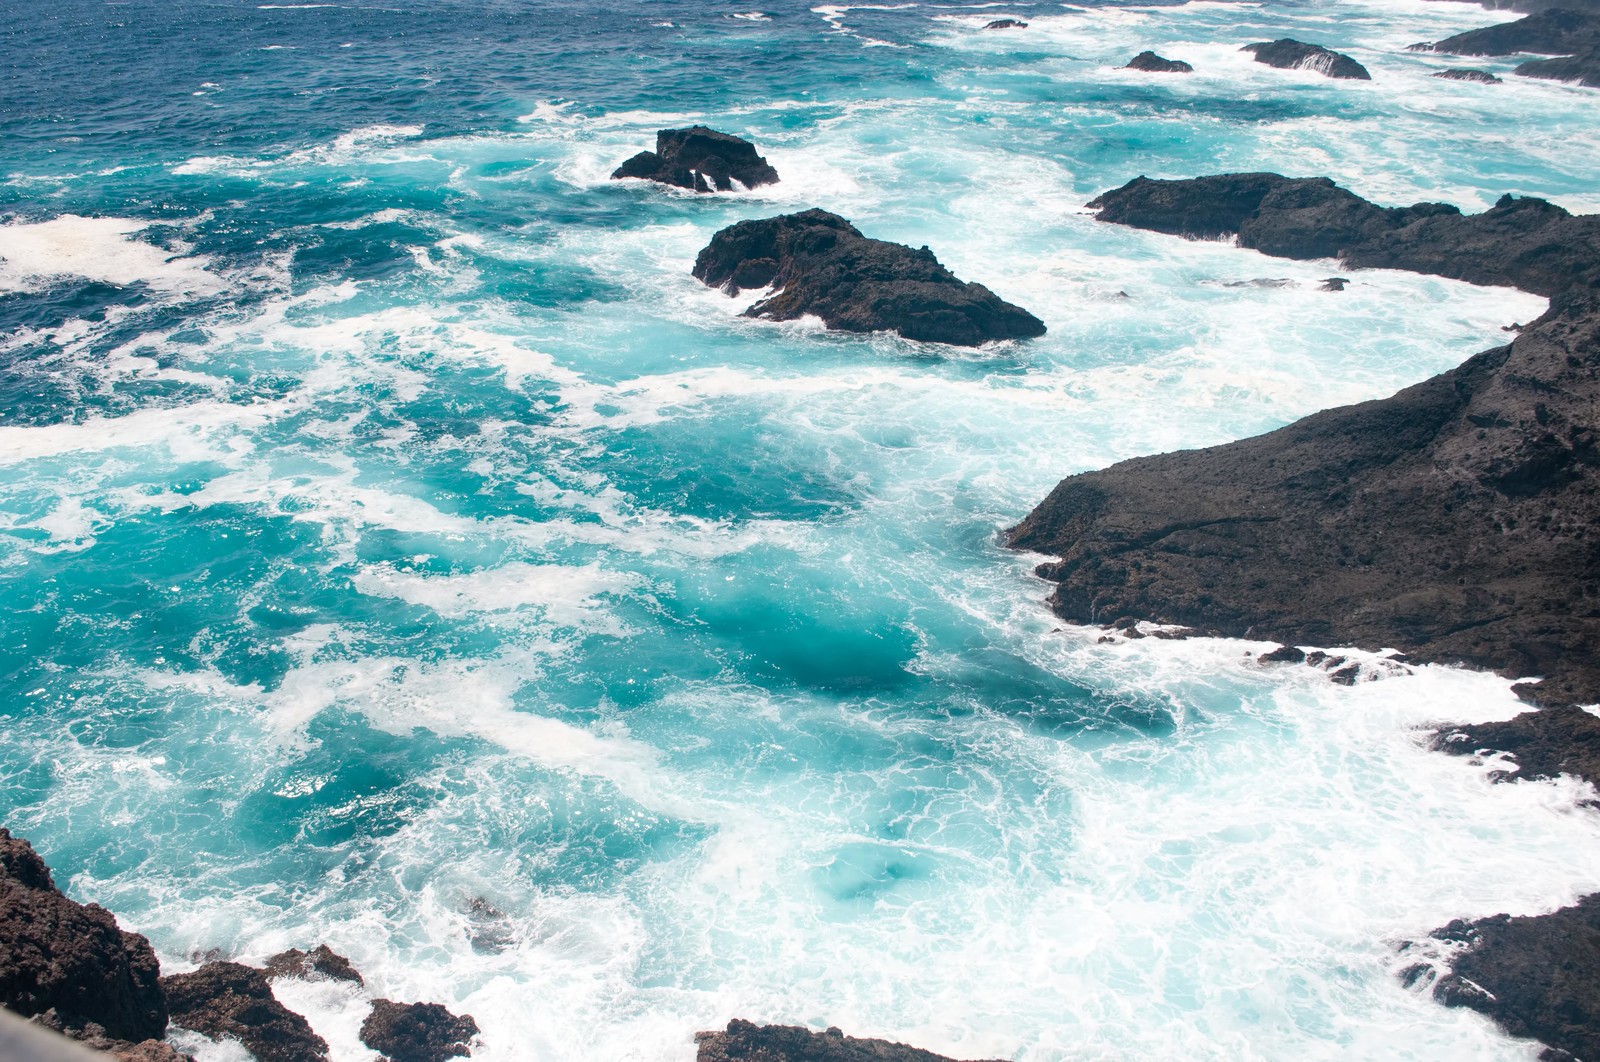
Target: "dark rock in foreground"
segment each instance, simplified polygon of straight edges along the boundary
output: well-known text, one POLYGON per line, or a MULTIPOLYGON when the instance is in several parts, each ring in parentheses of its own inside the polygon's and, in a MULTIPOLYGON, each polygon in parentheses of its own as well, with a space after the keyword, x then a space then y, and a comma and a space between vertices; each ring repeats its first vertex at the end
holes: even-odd
POLYGON ((1456 755, 1476 755, 1482 752, 1508 753, 1517 763, 1516 773, 1500 775, 1503 780, 1553 778, 1562 774, 1572 774, 1600 787, 1600 718, 1578 707, 1566 706, 1524 713, 1510 720, 1446 728, 1435 735, 1432 748, 1456 755))
POLYGON ((889 330, 913 340, 971 346, 994 340, 1030 338, 1044 334, 1045 325, 1028 312, 999 298, 980 284, 962 282, 941 265, 931 251, 868 238, 842 217, 814 208, 801 213, 739 223, 719 231, 697 257, 692 275, 730 294, 771 286, 777 291, 745 311, 745 316, 784 321, 815 314, 831 329, 862 333, 889 330))
POLYGON ((1501 56, 1525 53, 1567 55, 1600 47, 1600 14, 1553 8, 1516 21, 1465 32, 1434 43, 1430 50, 1449 54, 1483 56, 1501 56))
POLYGON ((26 1017, 47 1015, 46 1023, 59 1031, 134 1043, 165 1037, 169 1013, 159 983, 159 964, 145 937, 121 930, 112 914, 96 904, 80 905, 59 893, 45 864, 28 843, 0 827, 0 1005, 26 1017))
POLYGON ((470 1015, 455 1016, 440 1004, 424 1003, 401 1004, 387 999, 377 999, 360 1029, 360 1040, 391 1062, 446 1062, 449 1058, 470 1056, 469 1041, 480 1032, 475 1021, 470 1015))
POLYGON ((986 30, 996 30, 1018 28, 1027 28, 1029 23, 1016 19, 1006 18, 992 21, 986 24, 983 28, 986 30))
POLYGON ((1191 73, 1194 69, 1191 64, 1180 60, 1170 60, 1160 56, 1152 51, 1146 50, 1135 57, 1123 68, 1147 72, 1174 72, 1191 73))
POLYGON ((173 1024, 199 1032, 214 1039, 235 1038, 262 1062, 327 1062, 328 1044, 313 1032, 307 1020, 278 1003, 261 971, 233 962, 210 962, 191 973, 168 976, 162 979, 173 1024))
POLYGON ((1038 572, 1057 585, 1050 604, 1062 617, 1091 624, 1127 614, 1227 635, 1309 644, 1400 648, 1418 662, 1457 662, 1546 681, 1518 689, 1528 700, 1551 705, 1600 701, 1600 516, 1600 430, 1594 414, 1600 383, 1600 216, 1577 217, 1540 200, 1509 200, 1471 217, 1434 204, 1385 211, 1327 183, 1249 174, 1181 182, 1137 182, 1101 198, 1102 218, 1201 236, 1237 230, 1241 243, 1293 257, 1338 253, 1349 263, 1404 268, 1555 295, 1550 310, 1507 346, 1481 353, 1457 368, 1385 399, 1318 413, 1270 434, 1208 449, 1141 458, 1064 480, 1011 534, 1012 545, 1058 556, 1038 572))
POLYGON ((1435 938, 1468 946, 1466 951, 1453 958, 1450 971, 1434 984, 1434 997, 1447 1005, 1469 1007, 1490 1017, 1511 1035, 1533 1038, 1555 1050, 1540 1056, 1547 1059, 1600 1059, 1600 895, 1593 895, 1553 913, 1530 917, 1513 917, 1503 914, 1476 921, 1456 920, 1432 934, 1435 938))
POLYGON ((1577 55, 1558 58, 1528 61, 1518 66, 1515 71, 1520 76, 1577 83, 1589 87, 1600 87, 1600 48, 1577 55))
POLYGON ((1492 84, 1502 84, 1502 79, 1489 72, 1476 69, 1464 69, 1454 68, 1435 72, 1430 76, 1442 79, 1492 84))
POLYGON ((700 192, 733 190, 735 181, 748 189, 779 182, 778 173, 748 140, 701 126, 687 128, 659 130, 655 151, 642 152, 627 160, 613 172, 612 179, 636 178, 650 180, 700 192))
POLYGON ((1347 55, 1319 46, 1288 39, 1246 45, 1242 50, 1253 53, 1257 62, 1283 69, 1308 69, 1336 79, 1370 80, 1370 74, 1362 65, 1347 55))
POLYGON ((836 1027, 817 1033, 802 1027, 773 1025, 761 1026, 735 1018, 722 1032, 701 1032, 695 1037, 699 1045, 697 1062, 955 1062, 947 1057, 899 1043, 846 1036, 836 1027))
POLYGON ((325 945, 320 945, 309 952, 291 948, 268 959, 264 965, 263 972, 269 979, 278 977, 321 978, 350 982, 359 985, 364 984, 364 980, 347 958, 334 952, 325 945))

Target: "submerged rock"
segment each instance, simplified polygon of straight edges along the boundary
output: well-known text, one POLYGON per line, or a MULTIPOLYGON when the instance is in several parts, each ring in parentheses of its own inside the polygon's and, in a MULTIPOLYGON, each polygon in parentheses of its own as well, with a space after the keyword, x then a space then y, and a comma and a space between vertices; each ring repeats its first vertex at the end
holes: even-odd
POLYGON ((1487 84, 1499 84, 1503 82, 1501 78, 1489 72, 1477 69, 1452 68, 1435 72, 1430 76, 1442 79, 1482 83, 1487 84))
POLYGON ((387 999, 377 999, 360 1029, 360 1040, 367 1046, 379 1052, 390 1062, 442 1062, 453 1057, 470 1057, 469 1041, 480 1032, 471 1015, 456 1016, 440 1004, 424 1003, 403 1004, 387 999))
POLYGON ((655 151, 642 152, 627 160, 613 172, 612 179, 636 178, 650 180, 700 192, 732 191, 735 182, 748 189, 779 182, 778 173, 748 140, 698 125, 689 128, 659 130, 655 151))
POLYGON ((696 1033, 698 1046, 697 1062, 955 1062, 947 1057, 896 1042, 847 1036, 835 1027, 818 1033, 802 1027, 774 1025, 760 1026, 735 1018, 724 1031, 696 1033))
POLYGON ((1513 1036, 1533 1038, 1554 1049, 1542 1058, 1589 1059, 1600 1057, 1600 895, 1592 895, 1569 907, 1538 916, 1517 917, 1501 914, 1475 921, 1457 920, 1431 934, 1437 939, 1467 947, 1450 960, 1450 970, 1434 983, 1433 996, 1448 1006, 1472 1008, 1488 1016, 1513 1036))
POLYGON ((1498 773, 1497 780, 1544 779, 1570 773, 1600 787, 1600 718, 1579 707, 1565 706, 1523 713, 1509 720, 1451 727, 1438 732, 1431 744, 1435 749, 1457 755, 1476 755, 1486 751, 1509 754, 1519 767, 1514 774, 1498 773))
POLYGON ((991 21, 983 27, 986 30, 994 30, 1018 28, 1027 28, 1028 23, 1020 20, 1007 18, 991 21))
POLYGON ((28 843, 0 827, 0 1004, 24 1017, 47 1015, 47 1023, 57 1030, 135 1043, 164 1037, 169 1013, 159 982, 159 965, 146 937, 121 930, 111 913, 96 904, 81 905, 64 896, 56 887, 45 863, 28 843))
POLYGON ((266 961, 263 972, 269 979, 278 977, 321 978, 344 981, 363 986, 364 980, 348 959, 334 952, 326 945, 320 945, 308 952, 297 949, 290 949, 273 956, 266 961))
POLYGON ((162 979, 173 1024, 198 1032, 214 1039, 229 1038, 240 1041, 260 1062, 326 1062, 328 1055, 327 1043, 313 1032, 307 1021, 278 1002, 261 971, 235 962, 211 962, 190 973, 169 976, 162 979))
POLYGON ((960 281, 928 250, 867 238, 841 216, 813 208, 801 213, 741 222, 719 231, 697 257, 692 275, 733 296, 744 290, 773 287, 777 290, 744 312, 746 316, 784 321, 815 314, 831 329, 853 332, 894 331, 912 340, 974 346, 993 340, 1031 338, 1044 334, 1045 325, 1025 310, 1002 300, 982 285, 960 281))
POLYGON ((1147 72, 1179 72, 1186 73, 1193 72, 1193 65, 1180 60, 1170 60, 1160 56, 1152 51, 1146 50, 1135 57, 1123 68, 1147 72))
POLYGON ((1316 45, 1312 45, 1286 38, 1275 41, 1247 45, 1242 50, 1252 52, 1257 62, 1283 69, 1306 69, 1337 79, 1371 80, 1370 74, 1362 65, 1347 55, 1316 45))

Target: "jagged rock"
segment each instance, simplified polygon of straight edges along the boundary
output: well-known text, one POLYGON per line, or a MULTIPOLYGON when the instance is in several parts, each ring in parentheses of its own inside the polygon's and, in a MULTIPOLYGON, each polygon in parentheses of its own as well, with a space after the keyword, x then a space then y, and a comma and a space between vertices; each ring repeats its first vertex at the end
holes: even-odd
POLYGON ((1600 87, 1600 47, 1580 54, 1566 57, 1529 61, 1518 66, 1514 72, 1520 76, 1577 83, 1589 87, 1600 87))
POLYGON ((1347 55, 1316 45, 1312 45, 1286 38, 1275 41, 1247 45, 1242 50, 1253 53, 1255 61, 1281 69, 1306 69, 1337 79, 1371 80, 1370 74, 1362 65, 1347 55))
POLYGON ((1486 71, 1475 69, 1448 69, 1435 72, 1430 76, 1442 79, 1492 84, 1502 84, 1502 79, 1495 75, 1486 71))
POLYGON ((1193 65, 1180 60, 1170 60, 1160 56, 1152 51, 1147 50, 1140 53, 1122 68, 1147 72, 1179 72, 1186 73, 1193 72, 1193 65))
POLYGON ((1002 300, 982 285, 962 282, 941 265, 931 251, 868 238, 842 217, 814 208, 801 213, 739 223, 719 231, 697 257, 692 275, 732 296, 743 290, 772 286, 777 290, 745 311, 746 316, 788 321, 811 314, 821 318, 828 328, 852 332, 894 331, 912 340, 974 346, 993 340, 1029 338, 1044 334, 1046 326, 1027 311, 1002 300))
POLYGON ((639 153, 626 161, 613 172, 612 179, 639 178, 702 192, 733 190, 735 181, 747 189, 779 182, 778 172, 756 150, 753 144, 742 138, 698 125, 683 129, 666 129, 658 131, 656 150, 639 153))
POLYGON ((1020 28, 1027 28, 1028 23, 1020 20, 1007 18, 992 21, 986 24, 983 28, 986 30, 994 30, 1020 28))
POLYGON ((451 1057, 470 1057, 469 1041, 480 1031, 471 1015, 455 1016, 440 1004, 424 1003, 401 1004, 387 999, 378 999, 373 1002, 373 1009, 361 1026, 360 1038, 363 1043, 382 1054, 390 1062, 444 1062, 451 1057))
POLYGON ((1431 744, 1435 749, 1457 755, 1475 755, 1486 750, 1509 754, 1517 763, 1518 769, 1513 775, 1497 771, 1497 780, 1534 779, 1552 778, 1564 773, 1575 775, 1600 786, 1600 718, 1574 705, 1523 713, 1509 720, 1451 727, 1437 732, 1431 744))
POLYGON ((1338 292, 1343 291, 1350 282, 1348 278, 1338 277, 1331 277, 1324 280, 1319 290, 1327 292, 1338 292))
POLYGON ((760 1026, 735 1018, 722 1032, 697 1032, 697 1062, 955 1062, 950 1058, 896 1042, 847 1036, 835 1027, 818 1033, 801 1027, 774 1025, 760 1026))
POLYGON ((1546 1059, 1591 1059, 1600 1057, 1600 895, 1591 895, 1570 906, 1542 916, 1514 917, 1502 914, 1475 921, 1456 920, 1431 934, 1435 938, 1468 946, 1450 961, 1450 971, 1434 982, 1433 995, 1448 1006, 1467 1006, 1488 1016, 1513 1036, 1534 1038, 1554 1050, 1540 1056, 1546 1059))
MULTIPOLYGON (((66 1033, 86 1046, 110 1055, 120 1062, 196 1062, 193 1056, 179 1051, 163 1041, 150 1039, 136 1043, 108 1037, 100 1026, 92 1023, 79 1030, 70 1030, 66 1033)), ((49 1027, 55 1027, 47 1015, 38 1021, 49 1027)))
POLYGON ((81 905, 65 897, 55 886, 47 866, 28 843, 0 827, 0 1004, 26 1017, 53 1012, 50 1023, 59 1030, 73 1032, 94 1024, 107 1039, 136 1043, 165 1036, 169 1013, 158 981, 159 967, 150 943, 139 934, 122 931, 111 913, 96 904, 81 905))
POLYGON ((1305 662, 1307 658, 1305 651, 1295 646, 1286 646, 1258 655, 1257 662, 1263 664, 1288 663, 1296 664, 1305 662))
POLYGON ((1564 9, 1552 9, 1533 14, 1516 21, 1465 32, 1434 43, 1429 50, 1455 55, 1502 56, 1523 53, 1567 55, 1600 47, 1600 14, 1564 9))
POLYGON ((292 948, 273 956, 266 961, 263 972, 269 979, 278 977, 321 978, 350 982, 360 985, 365 984, 361 974, 355 969, 347 958, 334 952, 326 944, 320 945, 308 952, 292 948))
POLYGON ((216 1039, 227 1038, 238 1040, 261 1062, 327 1062, 328 1044, 313 1032, 307 1020, 278 1003, 263 973, 251 967, 231 962, 211 962, 190 973, 161 978, 173 1024, 216 1039))
POLYGON ((1453 370, 1379 401, 1326 411, 1266 435, 1208 449, 1141 458, 1064 480, 1011 534, 1012 545, 1061 557, 1038 571, 1057 586, 1050 603, 1062 617, 1088 623, 1126 614, 1226 635, 1299 643, 1398 647, 1417 661, 1462 663, 1546 680, 1518 691, 1538 704, 1600 701, 1600 558, 1590 530, 1600 522, 1600 432, 1593 415, 1600 390, 1600 216, 1574 216, 1544 201, 1505 199, 1484 214, 1469 216, 1435 205, 1385 211, 1323 182, 1247 174, 1188 182, 1135 182, 1099 200, 1105 218, 1200 236, 1236 230, 1241 242, 1294 257, 1338 251, 1348 264, 1406 268, 1484 283, 1506 283, 1553 296, 1550 310, 1507 346, 1479 354, 1453 370))

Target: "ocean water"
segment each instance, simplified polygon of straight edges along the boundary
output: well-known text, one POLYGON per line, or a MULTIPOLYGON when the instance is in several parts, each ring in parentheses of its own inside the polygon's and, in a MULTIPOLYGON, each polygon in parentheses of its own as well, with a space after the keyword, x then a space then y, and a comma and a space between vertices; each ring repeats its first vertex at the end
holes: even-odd
MULTIPOLYGON (((1060 477, 1127 457, 1249 436, 1328 406, 1380 396, 1452 366, 1543 310, 1538 297, 1405 274, 1362 271, 1341 294, 1317 290, 1335 262, 1294 262, 1097 224, 1082 204, 1131 178, 1255 169, 1328 176, 1381 203, 1436 199, 1479 210, 1507 191, 1600 210, 1593 90, 1514 79, 1492 87, 1429 78, 1456 61, 1403 48, 1497 19, 1472 5, 1416 0, 1114 5, 501 0, 264 4, 234 0, 16 0, 8 9, 0 122, 0 820, 39 846, 67 890, 149 936, 170 971, 212 950, 246 960, 324 942, 353 957, 369 988, 278 982, 344 1061, 376 1059, 356 1037, 368 997, 433 1000, 477 1018, 485 1060, 691 1060, 694 1032, 740 1016, 885 1036, 962 1057, 1054 1059, 1534 1058, 1535 1049, 1399 983, 1396 946, 1456 917, 1546 911, 1600 887, 1600 824, 1574 782, 1489 784, 1486 767, 1426 752, 1419 726, 1514 715, 1508 681, 1451 668, 1370 668, 1349 690, 1306 668, 1257 668, 1255 642, 1099 641, 1049 615, 1033 563, 996 542, 1060 477), (1044 339, 967 351, 753 320, 687 275, 695 253, 722 225, 815 205, 841 212, 872 235, 919 245, 1048 322, 1044 339), (753 138, 784 176, 777 187, 710 197, 606 178, 659 129, 699 121, 753 138), (1372 69, 1368 84, 1255 65, 1237 46, 1283 35, 1341 47, 1372 69), (1116 70, 1145 47, 1195 63, 1188 78, 1116 70), (1031 21, 1026 32, 979 32, 1007 14, 1031 21)), ((205 1062, 242 1059, 242 1048, 189 1040, 205 1062)))

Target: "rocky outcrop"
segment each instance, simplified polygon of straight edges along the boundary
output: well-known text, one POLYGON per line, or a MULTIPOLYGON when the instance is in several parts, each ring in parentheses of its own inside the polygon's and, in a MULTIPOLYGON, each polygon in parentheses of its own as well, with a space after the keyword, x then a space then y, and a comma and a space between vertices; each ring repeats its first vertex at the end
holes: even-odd
POLYGON ((164 1038, 169 1014, 158 980, 160 970, 152 948, 144 936, 121 930, 112 914, 96 904, 82 905, 67 898, 56 887, 47 866, 28 843, 0 827, 0 1004, 24 1017, 45 1016, 46 1023, 60 1031, 132 1044, 164 1038))
POLYGON ((326 945, 320 945, 309 952, 291 948, 269 958, 264 965, 263 972, 267 978, 294 977, 305 979, 331 979, 363 985, 364 979, 347 958, 334 952, 326 945))
POLYGON ((1347 55, 1319 46, 1288 39, 1246 45, 1242 50, 1253 53, 1257 62, 1283 69, 1306 69, 1337 79, 1371 80, 1370 74, 1362 65, 1347 55))
POLYGON ((735 1018, 723 1031, 697 1033, 697 1062, 955 1062, 947 1057, 899 1043, 846 1036, 837 1027, 815 1032, 802 1027, 774 1025, 760 1026, 735 1018))
POLYGON ((1492 84, 1502 84, 1502 79, 1491 73, 1483 70, 1462 68, 1453 68, 1435 72, 1430 76, 1441 79, 1492 84))
POLYGON ((1348 264, 1406 268, 1555 295, 1550 310, 1513 341, 1387 399, 1320 413, 1266 435, 1208 449, 1141 458, 1065 480, 1009 534, 1012 545, 1060 557, 1038 571, 1056 585, 1050 604, 1066 619, 1100 624, 1126 615, 1223 634, 1302 644, 1400 648, 1414 660, 1462 663, 1545 680, 1519 689, 1530 701, 1553 705, 1600 701, 1600 551, 1589 529, 1600 520, 1600 465, 1595 408, 1600 386, 1600 216, 1574 216, 1541 200, 1508 200, 1471 217, 1435 204, 1386 211, 1328 183, 1251 173, 1187 182, 1135 182, 1098 200, 1104 219, 1201 236, 1237 232, 1242 243, 1295 258, 1338 253, 1348 264))
POLYGON ((648 180, 705 193, 734 190, 735 182, 746 189, 778 183, 778 173, 748 140, 698 125, 683 129, 666 129, 658 131, 655 151, 644 151, 627 160, 613 172, 612 179, 636 178, 648 180))
POLYGON ((161 978, 173 1024, 218 1039, 236 1039, 261 1062, 327 1062, 328 1044, 313 1032, 307 1020, 279 1004, 261 971, 235 962, 209 962, 194 972, 161 978))
POLYGON ((1507 754, 1516 762, 1515 773, 1497 773, 1497 780, 1545 779, 1571 773, 1600 787, 1600 718, 1577 706, 1563 706, 1522 714, 1510 720, 1445 728, 1436 733, 1431 747, 1452 754, 1473 756, 1493 752, 1507 754))
POLYGON ((480 1031, 471 1015, 456 1016, 441 1005, 428 1003, 401 1004, 387 999, 377 999, 360 1029, 360 1039, 367 1046, 379 1052, 390 1062, 445 1062, 449 1058, 471 1056, 469 1043, 480 1031))
POLYGON ((1570 55, 1600 47, 1600 13, 1558 8, 1540 12, 1516 21, 1464 32, 1429 45, 1415 46, 1421 49, 1457 55, 1502 56, 1526 53, 1553 55, 1570 55))
POLYGON ((1578 55, 1525 62, 1516 68, 1515 73, 1521 76, 1541 79, 1573 82, 1589 87, 1600 87, 1600 49, 1594 49, 1578 55))
MULTIPOLYGON (((1511 1035, 1535 1039, 1553 1049, 1540 1056, 1548 1060, 1600 1059, 1600 894, 1552 913, 1529 917, 1513 917, 1503 914, 1475 921, 1457 920, 1431 934, 1434 938, 1466 948, 1449 959, 1449 970, 1432 984, 1434 997, 1447 1005, 1468 1007, 1488 1015, 1511 1035)), ((1413 985, 1431 972, 1428 966, 1414 966, 1403 975, 1413 985)))
POLYGON ((807 315, 818 316, 829 329, 862 333, 889 330, 913 340, 972 346, 995 340, 1031 338, 1045 333, 1045 325, 1028 312, 999 298, 982 285, 960 281, 925 247, 918 249, 865 237, 843 217, 814 208, 801 213, 739 223, 719 231, 697 257, 692 275, 733 296, 744 290, 771 287, 777 290, 745 311, 745 316, 791 321, 807 315))
POLYGON ((1008 18, 992 20, 983 27, 986 30, 995 30, 1021 28, 1028 28, 1028 23, 1020 20, 1008 18))
POLYGON ((1122 68, 1146 72, 1159 72, 1168 73, 1172 72, 1189 73, 1194 69, 1192 65, 1180 60, 1170 60, 1160 56, 1152 51, 1146 50, 1135 57, 1122 68))

